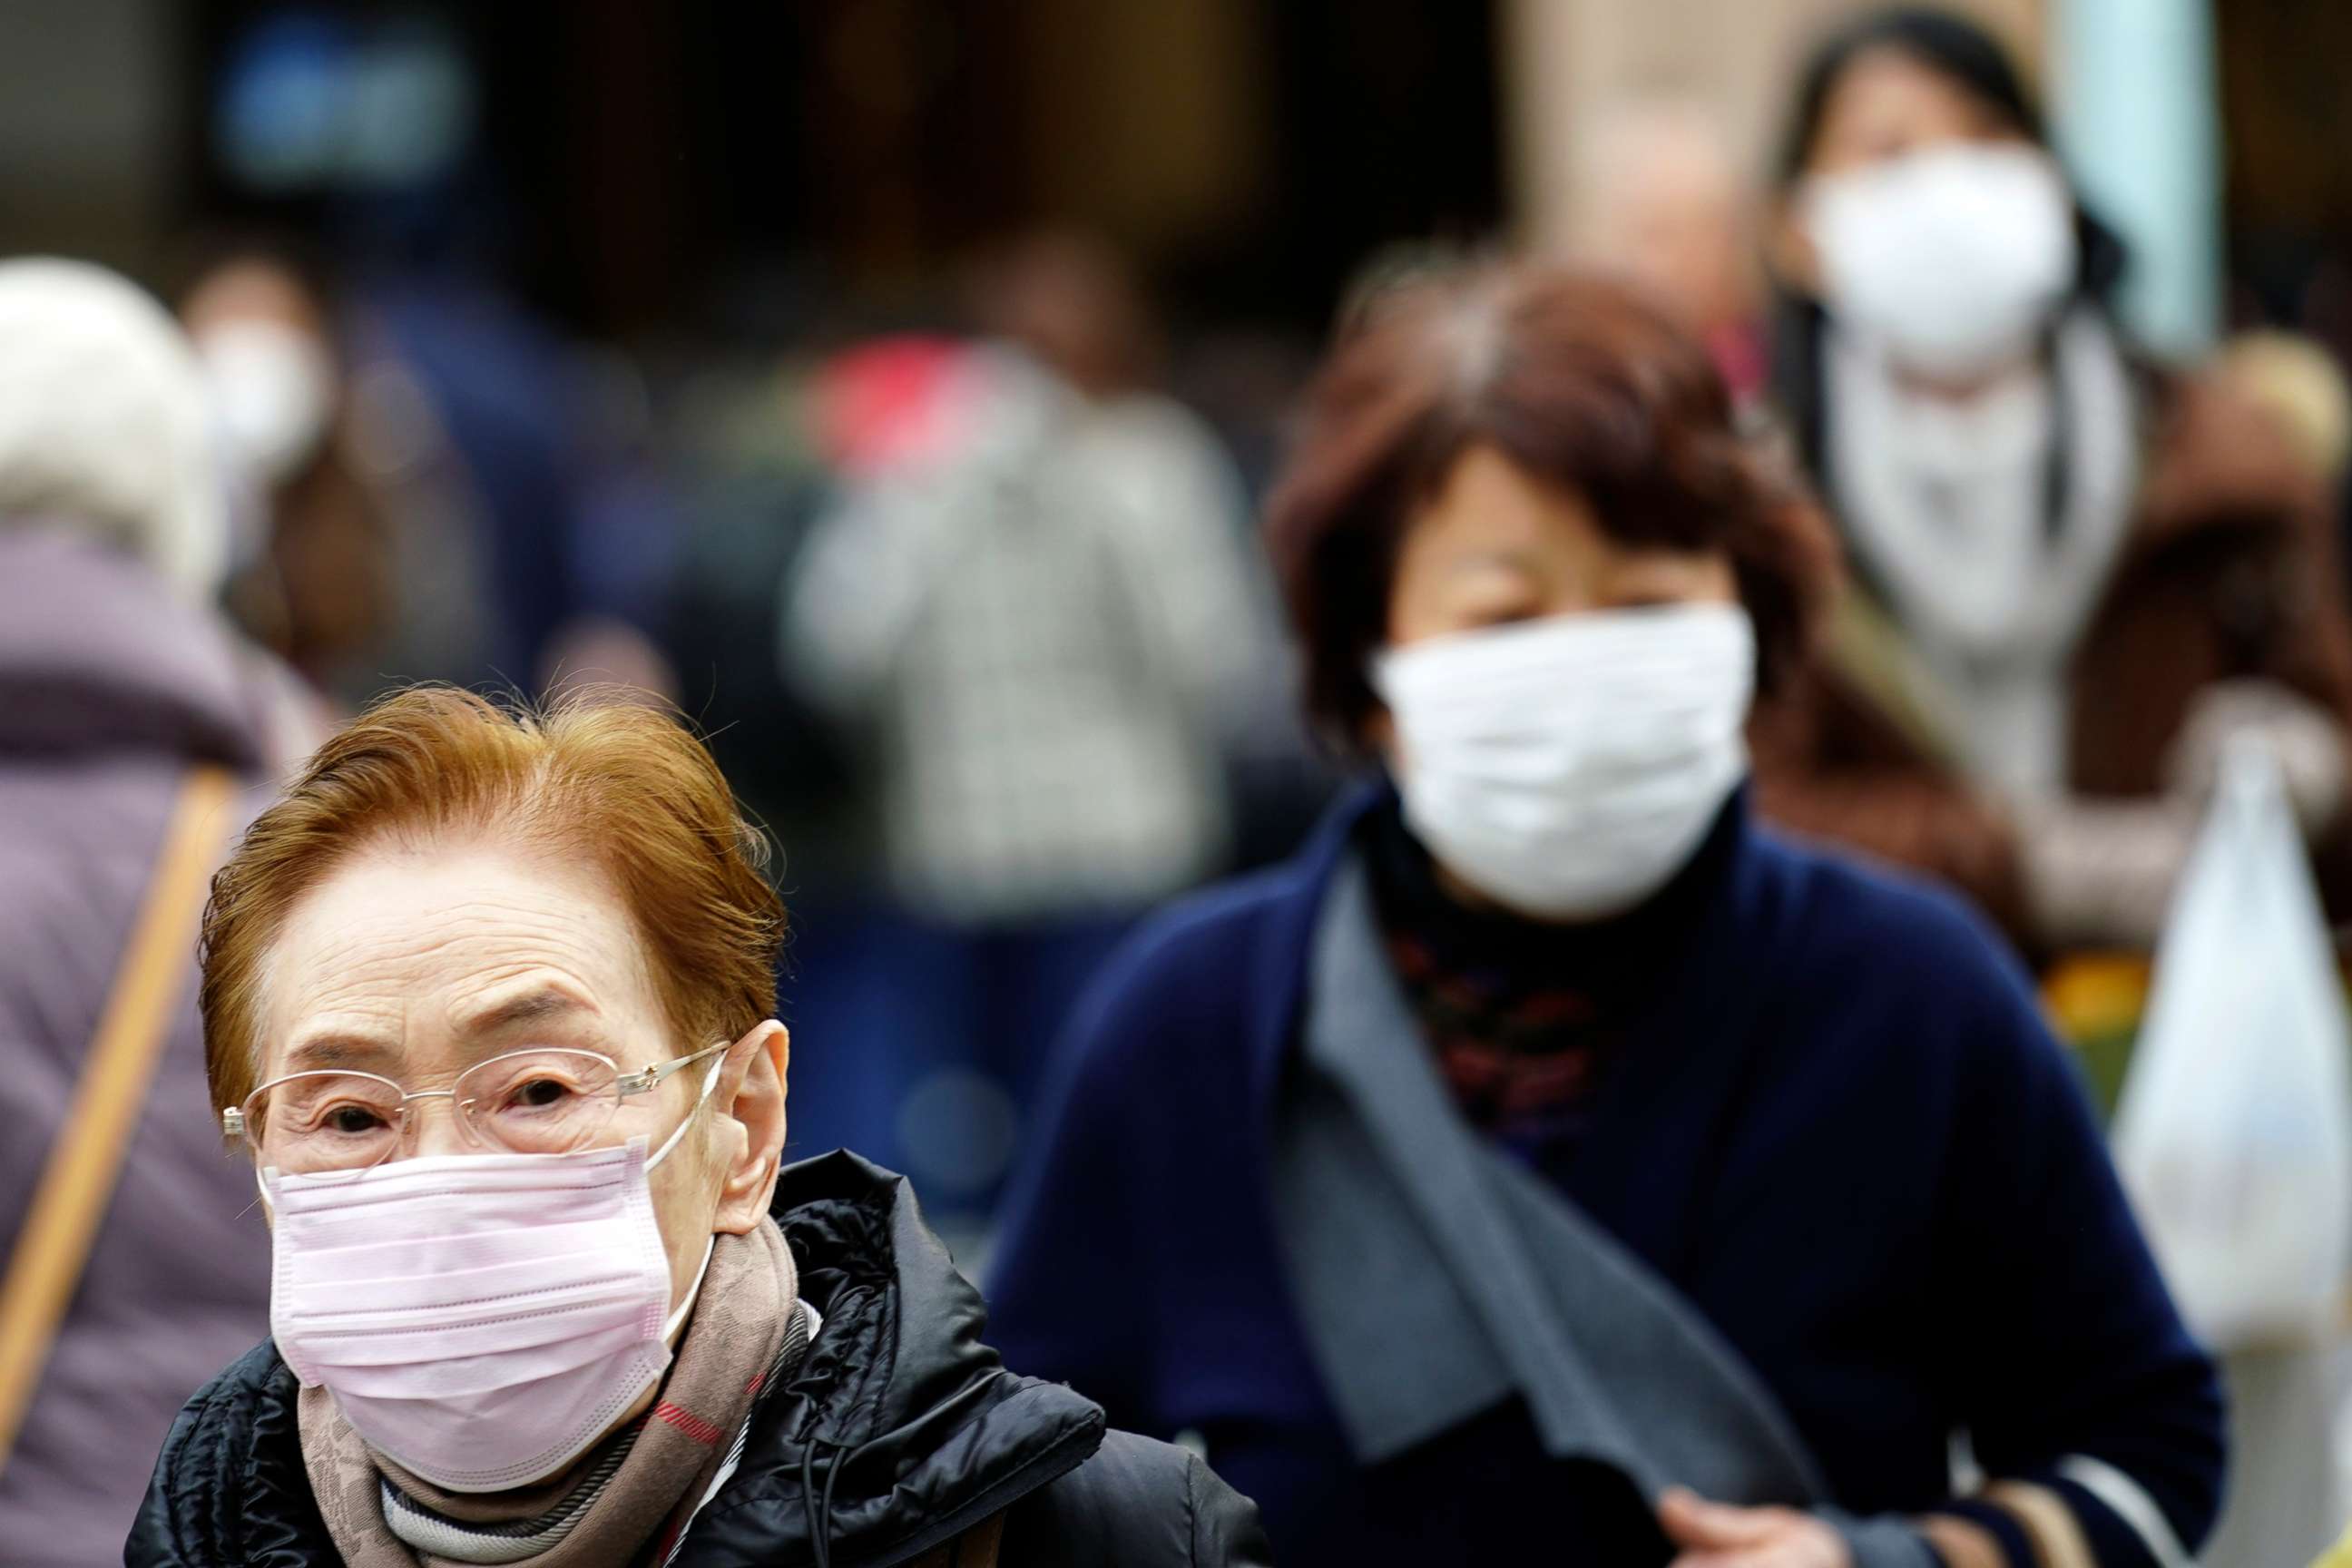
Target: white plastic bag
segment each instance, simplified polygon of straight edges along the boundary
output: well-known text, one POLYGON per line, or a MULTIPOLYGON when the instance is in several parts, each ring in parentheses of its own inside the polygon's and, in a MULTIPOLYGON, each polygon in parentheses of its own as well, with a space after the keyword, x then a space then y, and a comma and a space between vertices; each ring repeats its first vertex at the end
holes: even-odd
POLYGON ((2115 1158, 2175 1296, 2193 1329, 2218 1349, 2315 1334, 2335 1321, 2352 1264, 2352 1089, 2346 1007, 2323 915, 2274 757, 2256 740, 2230 747, 2208 819, 2181 877, 2158 952, 2152 996, 2114 1126, 2115 1158))

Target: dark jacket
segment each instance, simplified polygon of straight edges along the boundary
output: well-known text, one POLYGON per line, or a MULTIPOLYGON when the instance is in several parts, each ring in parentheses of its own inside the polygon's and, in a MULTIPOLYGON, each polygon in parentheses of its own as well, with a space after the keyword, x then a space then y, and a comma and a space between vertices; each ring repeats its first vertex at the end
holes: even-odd
MULTIPOLYGON (((814 1563, 821 1536, 834 1568, 872 1568, 909 1562, 992 1515, 1006 1512, 1000 1560, 1007 1568, 1079 1564, 1247 1566, 1267 1560, 1255 1508, 1184 1451, 1106 1427, 1101 1409, 1064 1387, 1011 1374, 981 1339, 987 1310, 921 1219, 906 1182, 854 1155, 838 1152, 782 1171, 773 1209, 797 1262, 801 1292, 822 1312, 824 1325, 793 1375, 757 1407, 740 1468, 693 1521, 674 1561, 677 1568, 814 1563)), ((310 1489, 295 1420, 296 1379, 266 1342, 196 1394, 173 1428, 123 1557, 131 1568, 290 1568, 336 1560, 310 1489)))
MULTIPOLYGON (((2085 797, 2148 798, 2163 793, 2167 761, 2199 694, 2217 680, 2260 679, 2294 690, 2352 728, 2352 639, 2326 496, 2271 417, 2240 392, 2211 378, 2151 377, 2146 467, 2131 529, 2070 668, 2070 787, 2085 797)), ((1965 891, 2015 937, 2031 941, 2016 841, 1998 805, 1971 788, 1911 710, 1880 638, 1833 636, 1823 658, 1760 700, 1751 728, 1760 806, 1770 820, 1932 874, 1965 891)), ((2352 831, 2339 829, 2316 853, 2332 907, 2352 906, 2352 831)))
MULTIPOLYGON (((110 989, 183 779, 194 763, 224 765, 245 782, 240 816, 261 805, 264 784, 310 742, 307 713, 287 671, 241 642, 218 616, 184 602, 141 562, 55 524, 0 521, 0 1262, 12 1252, 110 989)), ((149 1454, 190 1392, 267 1327, 268 1237, 245 1211, 255 1201, 250 1167, 226 1159, 205 1107, 205 1073, 191 951, 160 1061, 79 1290, 58 1334, 14 1453, 0 1471, 0 1556, 14 1568, 89 1564, 111 1559, 144 1488, 149 1454)))
MULTIPOLYGON (((1749 827, 1742 801, 1729 809, 1708 895, 1594 1104, 1591 1125, 1557 1180, 1568 1196, 1700 1310, 1780 1402, 1846 1510, 1902 1516, 1948 1505, 1951 1433, 1967 1428, 1988 1472, 2048 1485, 2074 1507, 2104 1564, 2144 1562, 2131 1530, 2067 1475, 2069 1456, 2089 1456, 2134 1479, 2184 1541, 2200 1541, 2214 1517, 2222 1472, 2221 1406, 2211 1365, 2182 1328, 2126 1205, 2083 1098, 2015 963, 1983 925, 1949 897, 1785 844, 1749 827)), ((1197 1430, 1219 1470, 1258 1500, 1285 1563, 1418 1564, 1521 1559, 1530 1540, 1559 1542, 1558 1562, 1664 1563, 1668 1556, 1624 1479, 1547 1459, 1521 1405, 1510 1400, 1374 1468, 1349 1453, 1298 1320, 1270 1205, 1271 1131, 1297 1068, 1310 939, 1326 889, 1371 800, 1343 805, 1294 862, 1200 896, 1146 928, 1111 964, 1074 1020, 992 1269, 995 1322, 1008 1354, 1102 1401, 1113 1419, 1156 1435, 1197 1430), (1596 1539, 1647 1533, 1647 1548, 1595 1549, 1596 1539)))

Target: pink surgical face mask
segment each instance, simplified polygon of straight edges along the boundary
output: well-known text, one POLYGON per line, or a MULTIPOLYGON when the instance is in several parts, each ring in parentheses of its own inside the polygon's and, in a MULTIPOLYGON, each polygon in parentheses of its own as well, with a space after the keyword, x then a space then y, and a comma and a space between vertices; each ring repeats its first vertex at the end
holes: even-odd
MULTIPOLYGON (((617 1148, 554 1155, 499 1154, 415 1158, 333 1175, 289 1175, 270 1166, 260 1176, 275 1216, 271 1325, 278 1350, 306 1386, 327 1386, 343 1415, 368 1445, 415 1475, 455 1492, 492 1492, 527 1484, 561 1471, 660 1380, 671 1359, 669 1341, 691 1307, 702 1276, 670 1314, 671 1276, 646 1178, 691 1125, 691 1114, 650 1158, 644 1137, 617 1148)), ((719 1077, 715 1065, 701 1091, 706 1100, 719 1077)))

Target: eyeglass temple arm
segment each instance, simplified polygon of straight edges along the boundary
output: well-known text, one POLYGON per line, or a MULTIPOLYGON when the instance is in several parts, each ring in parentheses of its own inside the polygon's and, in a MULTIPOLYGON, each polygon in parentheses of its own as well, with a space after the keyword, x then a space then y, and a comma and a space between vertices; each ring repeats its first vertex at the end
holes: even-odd
POLYGON ((720 1041, 688 1056, 652 1065, 633 1073, 623 1075, 618 1080, 618 1090, 625 1095, 648 1090, 677 1072, 716 1053, 726 1051, 733 1042, 720 1041))

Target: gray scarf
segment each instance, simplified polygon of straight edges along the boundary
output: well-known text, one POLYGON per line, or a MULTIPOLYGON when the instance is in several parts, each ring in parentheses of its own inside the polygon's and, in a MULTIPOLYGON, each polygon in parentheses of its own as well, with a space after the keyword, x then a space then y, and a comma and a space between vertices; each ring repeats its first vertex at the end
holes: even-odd
MULTIPOLYGON (((1349 1442, 1361 1463, 1380 1464, 1508 1399, 1522 1401, 1548 1455, 1609 1464, 1654 1500, 1675 1485, 1731 1504, 1816 1504, 1828 1495, 1816 1464, 1770 1392, 1696 1309, 1556 1190, 1476 1137, 1460 1119, 1433 1066, 1382 952, 1364 868, 1352 858, 1341 865, 1326 897, 1312 952, 1303 1079, 1276 1131, 1274 1180, 1276 1215, 1307 1339, 1349 1442)), ((1935 1559, 1906 1526, 1831 1516, 1846 1532, 1859 1568, 1924 1568, 1935 1559)))

